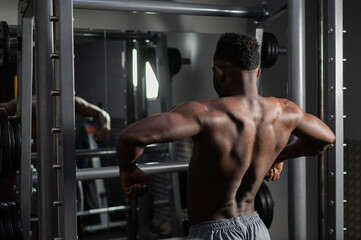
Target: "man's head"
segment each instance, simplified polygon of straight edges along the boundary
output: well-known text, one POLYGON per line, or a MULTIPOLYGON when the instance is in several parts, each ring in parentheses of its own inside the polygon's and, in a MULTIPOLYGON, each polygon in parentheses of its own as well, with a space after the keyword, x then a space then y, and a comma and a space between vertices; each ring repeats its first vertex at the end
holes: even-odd
POLYGON ((228 62, 237 67, 243 70, 253 70, 257 68, 259 64, 259 45, 255 37, 248 35, 239 34, 235 33, 227 33, 222 35, 218 41, 216 49, 213 60, 216 61, 223 61, 228 62))

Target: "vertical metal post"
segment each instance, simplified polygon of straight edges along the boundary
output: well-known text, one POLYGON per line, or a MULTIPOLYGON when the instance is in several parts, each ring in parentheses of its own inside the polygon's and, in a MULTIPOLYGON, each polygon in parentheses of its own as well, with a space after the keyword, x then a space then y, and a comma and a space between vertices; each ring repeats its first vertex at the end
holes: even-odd
MULTIPOLYGON (((127 90, 126 103, 127 108, 126 109, 127 116, 126 119, 126 124, 128 126, 136 121, 135 112, 135 95, 133 81, 133 56, 132 52, 134 47, 134 43, 131 39, 126 41, 125 57, 126 61, 125 60, 126 83, 127 90)), ((138 218, 137 213, 137 199, 126 198, 126 202, 131 206, 127 212, 127 235, 128 239, 136 239, 138 227, 137 223, 138 218)))
MULTIPOLYGON (((318 10, 317 12, 318 24, 318 83, 319 102, 318 106, 318 110, 319 118, 323 121, 325 121, 325 99, 324 66, 325 62, 324 61, 324 0, 318 0, 318 10)), ((318 156, 318 238, 321 240, 325 239, 325 232, 326 227, 325 220, 325 204, 324 206, 325 198, 325 153, 318 156)))
POLYGON ((134 47, 134 44, 132 40, 127 40, 126 43, 125 59, 128 60, 125 62, 126 76, 126 80, 127 86, 126 84, 127 90, 127 94, 126 98, 127 106, 126 113, 127 111, 127 125, 129 125, 135 122, 135 107, 134 100, 135 98, 133 80, 133 76, 132 55, 132 51, 134 47))
POLYGON ((31 160, 31 140, 32 118, 32 98, 33 64, 33 28, 34 24, 33 17, 33 9, 31 3, 25 13, 20 10, 25 7, 24 2, 19 2, 19 6, 20 12, 18 22, 19 20, 18 33, 22 37, 21 46, 22 51, 18 53, 18 107, 20 106, 18 112, 21 119, 21 134, 22 138, 21 147, 21 158, 20 181, 20 198, 21 220, 23 232, 23 240, 30 240, 30 213, 31 193, 32 187, 31 182, 31 171, 29 158, 31 160))
MULTIPOLYGON (((135 43, 135 47, 137 50, 137 81, 135 105, 136 107, 136 121, 143 119, 148 116, 148 110, 147 108, 148 104, 146 94, 146 76, 145 72, 146 54, 146 45, 145 40, 138 39, 135 43)), ((138 232, 138 238, 143 240, 152 239, 149 233, 151 229, 150 212, 150 200, 151 202, 150 195, 146 194, 141 198, 137 200, 138 207, 138 232)), ((143 155, 139 160, 139 162, 144 162, 145 159, 143 155)))
POLYGON ((136 114, 136 121, 138 121, 146 117, 147 117, 148 113, 147 107, 146 86, 145 72, 146 52, 146 48, 145 41, 143 40, 137 40, 135 46, 136 44, 137 54, 137 61, 138 69, 137 73, 138 79, 138 83, 136 89, 136 104, 135 104, 137 109, 136 114))
POLYGON ((35 48, 36 62, 36 74, 37 102, 36 106, 37 116, 37 140, 38 162, 38 185, 39 231, 40 239, 53 239, 55 235, 56 223, 56 212, 53 203, 56 198, 56 180, 53 168, 55 161, 55 146, 54 135, 51 130, 54 126, 54 102, 50 94, 53 87, 53 81, 54 77, 53 68, 53 62, 50 57, 53 50, 53 28, 49 19, 52 14, 53 5, 52 1, 44 0, 37 0, 35 3, 35 32, 36 44, 35 48))
MULTIPOLYGON (((172 92, 168 61, 168 57, 166 36, 161 34, 156 34, 155 39, 156 47, 155 51, 156 61, 156 66, 158 75, 159 87, 159 94, 161 105, 161 111, 163 112, 170 111, 172 107, 172 92)), ((183 230, 181 215, 181 206, 178 173, 170 173, 169 176, 169 183, 171 186, 169 194, 170 210, 172 225, 172 237, 182 236, 183 230)), ((175 147, 174 143, 169 143, 169 147, 170 161, 176 161, 176 156, 175 147)))
MULTIPOLYGON (((260 24, 259 22, 258 22, 254 19, 248 19, 247 26, 247 33, 254 36, 257 40, 259 44, 259 65, 261 65, 261 58, 262 46, 264 29, 263 28, 260 24)), ((263 94, 262 83, 262 75, 261 75, 257 82, 258 93, 261 95, 263 94)))
POLYGON ((342 240, 344 237, 344 207, 343 198, 344 194, 343 177, 343 171, 344 167, 343 162, 343 145, 344 141, 343 122, 344 115, 343 114, 343 0, 329 0, 326 4, 325 8, 327 12, 325 27, 325 52, 327 63, 325 63, 327 79, 327 123, 336 135, 336 140, 334 144, 329 147, 326 167, 325 180, 326 186, 325 201, 324 203, 326 211, 325 220, 327 227, 325 235, 325 239, 333 239, 342 240))
MULTIPOLYGON (((300 106, 301 109, 305 110, 306 105, 305 96, 305 15, 305 0, 288 0, 288 30, 289 34, 288 41, 288 57, 289 93, 290 99, 300 106)), ((288 178, 289 220, 289 238, 295 240, 300 240, 307 239, 306 218, 306 164, 305 157, 301 157, 299 158, 288 161, 288 178)))
POLYGON ((62 235, 64 239, 77 239, 76 196, 76 175, 75 152, 75 118, 74 89, 74 48, 73 25, 73 0, 61 0, 59 3, 59 55, 60 59, 59 66, 60 108, 60 132, 61 139, 60 144, 60 162, 62 167, 61 172, 61 194, 62 198, 61 217, 61 223, 62 235))
POLYGON ((170 111, 172 108, 172 92, 170 75, 168 63, 167 41, 165 36, 159 33, 155 35, 155 42, 156 46, 155 50, 156 66, 158 76, 157 76, 159 83, 159 95, 161 107, 162 112, 170 111))

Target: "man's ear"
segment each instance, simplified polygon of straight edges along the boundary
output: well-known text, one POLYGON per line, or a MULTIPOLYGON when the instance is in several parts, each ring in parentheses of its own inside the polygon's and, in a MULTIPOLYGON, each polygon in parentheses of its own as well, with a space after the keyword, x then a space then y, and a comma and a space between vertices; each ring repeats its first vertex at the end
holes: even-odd
POLYGON ((223 69, 219 68, 221 67, 215 66, 213 67, 215 76, 220 80, 222 80, 224 77, 224 73, 223 69))
POLYGON ((257 71, 258 70, 257 74, 257 78, 259 78, 261 73, 261 69, 259 65, 258 67, 257 71))

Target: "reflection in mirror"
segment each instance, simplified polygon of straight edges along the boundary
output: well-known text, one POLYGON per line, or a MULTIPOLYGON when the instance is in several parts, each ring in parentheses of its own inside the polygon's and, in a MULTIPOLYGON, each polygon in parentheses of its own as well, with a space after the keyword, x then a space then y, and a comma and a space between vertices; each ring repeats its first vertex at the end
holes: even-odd
MULTIPOLYGON (((104 112, 109 115, 110 131, 107 141, 101 142, 94 138, 95 133, 104 126, 104 122, 96 116, 85 116, 79 112, 76 116, 77 168, 82 169, 104 168, 119 165, 115 156, 115 149, 117 138, 122 130, 131 123, 153 114, 168 110, 173 106, 171 93, 172 85, 171 79, 179 72, 183 63, 189 64, 191 60, 182 58, 182 54, 176 47, 168 48, 166 34, 146 32, 133 32, 102 30, 90 30, 76 29, 74 33, 75 39, 75 83, 76 95, 98 110, 104 112)), ((119 178, 108 178, 78 182, 79 206, 78 211, 79 239, 90 239, 126 237, 133 240, 137 236, 142 239, 157 239, 171 236, 174 229, 182 230, 182 222, 175 227, 173 218, 186 220, 185 207, 185 179, 183 175, 179 178, 181 184, 167 174, 159 174, 149 177, 149 191, 145 197, 136 201, 126 198, 120 187, 119 178), (168 190, 174 188, 178 193, 182 185, 182 200, 170 201, 176 193, 168 190), (183 208, 182 213, 174 214, 174 208, 183 208)), ((147 148, 143 157, 137 162, 149 162, 172 161, 174 155, 167 144, 157 144, 147 148)), ((186 139, 185 144, 177 143, 177 150, 181 155, 178 159, 188 161, 191 147, 186 139)))

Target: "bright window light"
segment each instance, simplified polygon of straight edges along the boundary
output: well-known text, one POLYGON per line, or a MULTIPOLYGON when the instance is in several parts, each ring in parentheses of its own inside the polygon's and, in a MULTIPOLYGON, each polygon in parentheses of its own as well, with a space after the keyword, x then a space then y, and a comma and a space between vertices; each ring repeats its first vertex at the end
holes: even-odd
POLYGON ((147 99, 153 100, 157 98, 158 96, 158 94, 159 84, 155 74, 149 62, 146 62, 146 91, 147 99))
POLYGON ((137 57, 137 51, 138 50, 134 49, 132 51, 132 56, 133 72, 133 86, 136 87, 137 87, 138 79, 138 74, 137 57))

